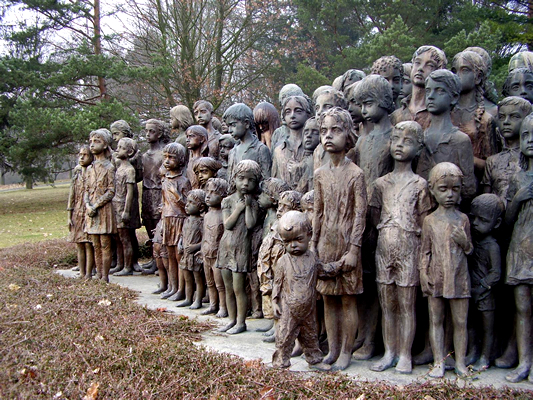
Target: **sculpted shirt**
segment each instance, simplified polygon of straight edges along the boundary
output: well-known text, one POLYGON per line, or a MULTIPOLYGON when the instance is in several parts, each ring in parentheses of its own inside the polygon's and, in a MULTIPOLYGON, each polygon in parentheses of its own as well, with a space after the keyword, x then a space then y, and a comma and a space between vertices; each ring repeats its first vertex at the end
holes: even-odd
POLYGON ((230 151, 228 161, 228 170, 227 174, 229 183, 233 177, 234 171, 239 162, 243 160, 251 160, 256 161, 259 165, 264 179, 270 177, 272 165, 271 153, 267 146, 260 141, 254 133, 251 142, 245 150, 240 158, 237 158, 237 148, 245 145, 241 143, 237 145, 230 151))
POLYGON ((412 95, 409 96, 401 100, 401 107, 393 112, 390 117, 392 125, 394 126, 398 123, 404 121, 413 121, 417 122, 421 125, 422 129, 426 129, 429 127, 431 119, 431 114, 424 108, 418 111, 413 115, 409 109, 409 105, 412 95))
POLYGON ((509 188, 509 183, 512 176, 520 170, 519 161, 521 152, 519 147, 516 148, 505 148, 499 153, 489 157, 486 161, 485 172, 481 184, 481 185, 490 187, 490 193, 493 193, 499 196, 504 203, 507 204, 507 192, 509 188))
POLYGON ((272 160, 272 177, 281 179, 287 183, 292 190, 295 190, 304 172, 302 168, 298 168, 298 164, 303 160, 304 154, 304 149, 303 140, 296 149, 291 148, 288 137, 286 138, 274 149, 272 160))

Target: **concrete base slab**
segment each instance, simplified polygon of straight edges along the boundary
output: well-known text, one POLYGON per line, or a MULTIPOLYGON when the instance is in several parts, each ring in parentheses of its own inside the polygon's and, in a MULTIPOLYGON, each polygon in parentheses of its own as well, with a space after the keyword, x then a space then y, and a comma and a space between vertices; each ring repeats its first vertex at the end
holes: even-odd
MULTIPOLYGON (((267 326, 269 320, 261 319, 246 319, 248 331, 235 335, 212 331, 202 334, 202 341, 197 344, 218 352, 223 352, 235 355, 247 360, 259 360, 268 366, 271 365, 271 359, 275 349, 274 343, 264 343, 262 332, 256 331, 267 326)), ((158 288, 159 278, 154 275, 145 276, 135 273, 134 275, 120 277, 110 276, 110 282, 133 290, 139 293, 138 303, 151 309, 164 308, 168 311, 202 321, 209 321, 221 326, 227 323, 227 319, 200 315, 205 308, 197 310, 176 307, 176 302, 161 299, 159 295, 150 294, 158 288)), ((413 367, 413 374, 406 375, 395 372, 393 368, 383 372, 374 372, 369 369, 370 365, 377 360, 379 355, 368 361, 360 361, 352 360, 352 364, 343 372, 349 376, 359 381, 384 381, 394 385, 405 385, 416 382, 439 381, 428 377, 429 365, 413 367)), ((490 369, 475 375, 476 380, 459 378, 451 371, 446 372, 444 379, 461 386, 472 385, 477 387, 490 386, 497 388, 502 388, 506 386, 517 389, 533 390, 533 385, 527 381, 515 384, 510 383, 505 380, 505 375, 511 371, 492 367, 490 369)), ((291 359, 290 371, 310 372, 309 368, 303 357, 296 357, 291 359)), ((69 270, 58 270, 57 272, 66 277, 78 277, 80 273, 69 270)))

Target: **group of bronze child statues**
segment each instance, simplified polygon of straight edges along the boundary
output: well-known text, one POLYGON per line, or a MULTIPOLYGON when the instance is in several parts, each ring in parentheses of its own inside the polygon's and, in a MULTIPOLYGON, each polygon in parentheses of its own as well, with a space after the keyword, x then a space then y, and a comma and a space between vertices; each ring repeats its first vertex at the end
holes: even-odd
POLYGON ((80 274, 89 280, 94 266, 97 278, 108 281, 108 274, 129 275, 138 267, 136 229, 146 226, 154 257, 146 272, 158 271, 160 282, 155 294, 196 310, 209 303, 203 314, 214 314, 229 321, 220 331, 235 335, 246 330, 246 317, 271 319, 264 340, 277 343, 272 363, 277 369, 290 366, 290 357, 303 353, 311 368, 322 370, 344 370, 353 360, 373 357, 380 312, 384 355, 369 368, 378 372, 393 367, 400 373, 411 373, 413 364, 433 363, 428 375, 441 378, 449 366, 461 377, 488 368, 493 361, 501 369, 519 365, 506 376, 507 381, 533 380, 532 364, 533 198, 533 53, 520 53, 512 58, 500 103, 488 79, 491 67, 490 57, 482 48, 469 48, 455 55, 449 71, 444 51, 432 46, 422 46, 414 53, 411 63, 402 64, 394 55, 375 60, 370 75, 351 69, 328 86, 319 87, 310 99, 296 84, 284 85, 279 94, 281 117, 274 105, 264 102, 252 109, 240 102, 227 108, 220 123, 208 101, 200 100, 193 105, 197 126, 189 109, 181 104, 170 110, 171 127, 156 118, 146 121, 145 131, 149 149, 141 155, 127 122, 121 120, 90 133, 89 144, 80 148, 69 201, 70 240, 77 243, 80 274), (136 184, 142 179, 141 216, 136 184), (115 249, 117 266, 110 270, 115 249))

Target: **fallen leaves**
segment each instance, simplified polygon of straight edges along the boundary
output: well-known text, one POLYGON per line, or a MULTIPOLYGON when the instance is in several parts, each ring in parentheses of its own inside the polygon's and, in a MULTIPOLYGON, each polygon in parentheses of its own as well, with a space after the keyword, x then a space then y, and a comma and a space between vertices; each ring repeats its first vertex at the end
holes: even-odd
POLYGON ((98 393, 100 384, 97 382, 92 382, 92 383, 88 389, 86 395, 81 399, 86 400, 96 400, 98 396, 98 393))
POLYGON ((9 290, 15 292, 21 289, 21 286, 11 283, 8 287, 9 290))
POLYGON ((103 299, 98 302, 99 307, 100 306, 109 306, 111 305, 111 301, 107 299, 103 299))

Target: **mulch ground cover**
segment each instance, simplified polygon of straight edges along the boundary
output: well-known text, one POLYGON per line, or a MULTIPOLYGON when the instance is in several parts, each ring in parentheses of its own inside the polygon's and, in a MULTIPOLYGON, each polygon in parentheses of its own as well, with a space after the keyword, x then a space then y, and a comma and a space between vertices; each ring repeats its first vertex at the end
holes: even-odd
POLYGON ((462 384, 426 382, 396 387, 385 383, 356 382, 342 374, 294 373, 266 368, 259 361, 244 361, 236 357, 209 351, 194 343, 201 340, 200 334, 212 326, 159 310, 150 310, 135 303, 136 293, 112 284, 63 278, 54 272, 54 268, 63 267, 75 260, 75 248, 60 239, 0 250, 0 398, 55 399, 163 399, 178 398, 211 399, 389 399, 486 399, 531 398, 533 393, 509 389, 475 388, 462 384))

